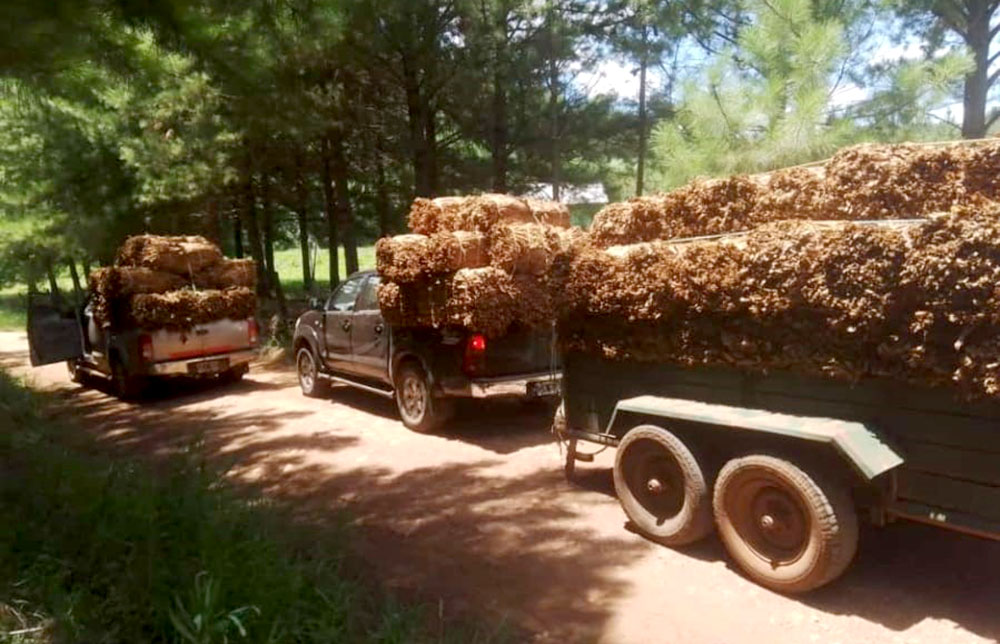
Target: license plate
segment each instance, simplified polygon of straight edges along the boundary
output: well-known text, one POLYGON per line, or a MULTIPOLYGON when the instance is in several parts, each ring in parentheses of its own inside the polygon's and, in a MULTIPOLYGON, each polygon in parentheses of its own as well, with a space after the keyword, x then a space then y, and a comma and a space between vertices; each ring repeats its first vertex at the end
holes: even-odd
POLYGON ((552 396, 560 394, 560 383, 556 380, 547 380, 543 381, 528 382, 527 395, 534 397, 552 396))
POLYGON ((189 364, 188 369, 189 373, 196 375, 215 374, 227 370, 229 366, 229 358, 222 358, 220 359, 207 360, 189 364))

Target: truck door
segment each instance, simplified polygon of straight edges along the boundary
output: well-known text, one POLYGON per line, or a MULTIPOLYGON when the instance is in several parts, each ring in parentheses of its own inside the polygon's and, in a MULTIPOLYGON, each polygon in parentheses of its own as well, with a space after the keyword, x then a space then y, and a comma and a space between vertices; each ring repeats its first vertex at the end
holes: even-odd
POLYGON ((323 357, 328 367, 335 370, 353 372, 356 367, 353 362, 351 354, 351 332, 355 307, 361 288, 367 276, 359 275, 350 278, 341 284, 329 299, 324 312, 324 331, 325 353, 323 357))
POLYGON ((83 335, 78 313, 70 303, 61 301, 46 294, 30 294, 28 305, 28 334, 31 366, 39 366, 82 357, 84 353, 83 335))
POLYGON ((351 337, 351 346, 358 373, 366 377, 384 380, 388 378, 387 358, 388 354, 388 338, 389 332, 385 324, 378 306, 377 289, 380 279, 378 275, 371 275, 363 285, 354 313, 351 337))

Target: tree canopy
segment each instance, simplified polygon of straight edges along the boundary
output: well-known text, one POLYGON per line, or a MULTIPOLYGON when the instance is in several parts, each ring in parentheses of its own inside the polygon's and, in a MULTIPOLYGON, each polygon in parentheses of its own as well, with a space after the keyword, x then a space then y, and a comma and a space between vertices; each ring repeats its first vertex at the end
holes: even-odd
POLYGON ((987 105, 994 76, 992 2, 886 4, 860 0, 334 0, 165 1, 31 2, 12 0, 0 12, 0 282, 35 282, 67 265, 106 263, 124 235, 141 231, 199 233, 217 239, 233 254, 251 256, 258 261, 262 294, 276 292, 274 248, 295 245, 301 249, 304 285, 338 281, 338 254, 344 252, 348 272, 359 266, 357 245, 403 229, 404 214, 413 197, 491 190, 518 193, 543 190, 560 199, 572 188, 601 182, 612 197, 670 187, 694 175, 762 170, 821 157, 846 141, 952 135, 939 107, 962 101, 965 135, 982 136, 997 118, 987 105), (922 57, 871 62, 858 53, 888 47, 900 31, 922 44, 922 57), (587 84, 603 71, 615 87, 637 88, 618 94, 597 92, 587 84), (311 266, 320 247, 331 256, 330 275, 313 276, 311 266), (973 34, 987 22, 986 58, 973 34), (858 97, 845 103, 835 97, 847 85, 858 97), (968 87, 972 77, 986 83, 985 93, 968 87))

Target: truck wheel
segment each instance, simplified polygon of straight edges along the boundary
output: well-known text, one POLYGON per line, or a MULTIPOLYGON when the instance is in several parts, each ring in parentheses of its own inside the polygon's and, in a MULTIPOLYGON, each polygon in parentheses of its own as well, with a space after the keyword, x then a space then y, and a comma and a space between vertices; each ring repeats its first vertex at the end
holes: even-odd
POLYGON ((145 378, 131 374, 119 358, 116 357, 111 359, 111 377, 113 389, 116 396, 123 400, 134 400, 140 397, 145 392, 147 383, 145 378))
POLYGON ((722 469, 716 481, 713 504, 719 534, 728 552, 747 575, 760 584, 777 591, 791 593, 804 592, 822 586, 841 575, 855 556, 858 538, 857 516, 847 486, 809 474, 790 462, 767 455, 751 455, 729 461, 722 469))
POLYGON ((325 387, 325 382, 320 377, 318 363, 311 349, 307 346, 303 346, 298 351, 296 355, 296 363, 298 379, 302 393, 308 397, 318 397, 324 393, 325 387))
POLYGON ((233 384, 241 382, 244 376, 248 373, 249 369, 248 365, 244 364, 239 366, 232 368, 220 375, 220 382, 227 384, 233 384))
POLYGON ((437 428, 446 420, 453 408, 450 401, 433 396, 431 386, 423 369, 414 363, 407 363, 402 366, 396 381, 395 397, 400 416, 404 425, 412 430, 423 433, 432 431, 437 428))
POLYGON ((712 529, 711 504, 706 480, 701 467, 689 449, 673 434, 663 428, 643 424, 630 430, 618 446, 614 468, 614 482, 617 495, 625 513, 638 531, 652 540, 665 545, 676 546, 692 543, 708 535, 712 529))
POLYGON ((79 359, 71 359, 67 361, 68 373, 71 381, 75 383, 82 383, 83 379, 83 375, 79 365, 79 359))

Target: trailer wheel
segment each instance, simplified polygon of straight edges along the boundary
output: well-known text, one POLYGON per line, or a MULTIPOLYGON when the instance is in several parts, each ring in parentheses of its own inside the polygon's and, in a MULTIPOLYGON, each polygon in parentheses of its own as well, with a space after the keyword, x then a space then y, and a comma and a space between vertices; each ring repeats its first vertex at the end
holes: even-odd
POLYGON ((715 485, 713 504, 719 534, 728 552, 744 572, 759 584, 781 592, 794 593, 809 591, 832 581, 842 574, 853 558, 857 548, 858 534, 857 516, 847 486, 806 472, 788 461, 765 455, 751 455, 729 461, 720 472, 715 485))
POLYGON ((641 425, 630 430, 618 446, 614 468, 614 482, 617 495, 624 511, 637 530, 652 540, 665 545, 674 546, 689 544, 706 536, 712 531, 712 514, 707 482, 701 467, 689 449, 671 432, 657 426, 641 425))

